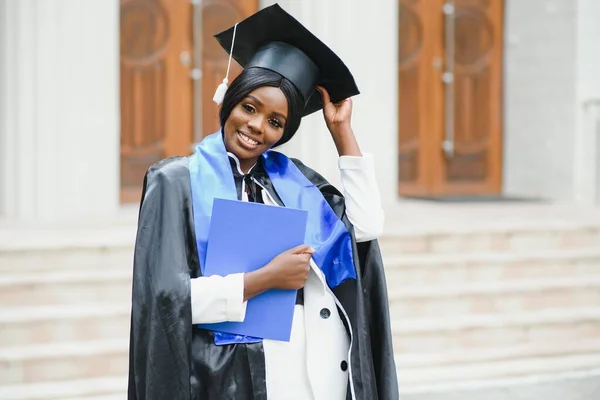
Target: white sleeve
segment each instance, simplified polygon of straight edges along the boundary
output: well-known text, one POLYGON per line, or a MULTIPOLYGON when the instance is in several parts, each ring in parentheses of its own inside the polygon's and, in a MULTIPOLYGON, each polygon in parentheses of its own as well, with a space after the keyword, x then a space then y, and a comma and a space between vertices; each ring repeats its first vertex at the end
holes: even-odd
POLYGON ((363 156, 341 156, 338 163, 341 175, 341 181, 346 202, 346 211, 348 218, 354 227, 357 242, 363 242, 376 239, 381 236, 384 226, 384 212, 381 203, 381 199, 376 179, 374 162, 374 158, 372 154, 363 154, 363 156))
POLYGON ((191 279, 191 298, 192 324, 206 323, 231 322, 243 322, 246 312, 246 308, 247 302, 244 302, 244 273, 232 274, 223 277, 219 276, 201 277, 191 279))

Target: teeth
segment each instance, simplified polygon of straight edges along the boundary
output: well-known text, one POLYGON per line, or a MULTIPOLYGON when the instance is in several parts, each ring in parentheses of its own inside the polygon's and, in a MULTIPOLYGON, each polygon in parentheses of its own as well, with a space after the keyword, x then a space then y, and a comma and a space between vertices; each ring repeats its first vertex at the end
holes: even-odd
POLYGON ((254 145, 258 145, 258 142, 241 133, 239 133, 239 135, 243 141, 249 144, 254 145))

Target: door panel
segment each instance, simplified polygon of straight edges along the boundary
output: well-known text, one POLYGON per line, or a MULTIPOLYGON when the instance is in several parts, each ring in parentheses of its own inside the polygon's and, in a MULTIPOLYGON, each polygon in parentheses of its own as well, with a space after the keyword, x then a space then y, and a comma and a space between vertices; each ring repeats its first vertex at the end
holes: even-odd
POLYGON ((121 149, 121 202, 139 202, 144 173, 150 165, 163 158, 170 156, 187 154, 192 137, 191 86, 188 67, 180 61, 182 52, 191 52, 191 44, 189 36, 190 6, 187 2, 163 0, 120 0, 120 56, 121 149))
POLYGON ((401 1, 400 13, 399 92, 400 194, 433 196, 458 195, 497 194, 501 192, 501 95, 502 17, 503 5, 501 0, 433 0, 427 2, 428 9, 419 8, 424 1, 401 1), (419 10, 424 29, 429 31, 431 35, 423 35, 419 73, 426 77, 414 77, 407 74, 409 70, 403 56, 402 44, 410 39, 409 18, 402 16, 402 10, 407 15, 412 10, 419 10), (419 143, 418 147, 421 157, 420 179, 407 180, 413 170, 404 159, 409 155, 408 143, 419 143), (442 11, 446 3, 454 5, 453 26, 442 11), (418 137, 409 139, 409 132, 418 132, 418 137), (416 86, 420 92, 414 94, 416 86), (417 113, 414 107, 421 107, 417 113))
POLYGON ((399 6, 398 69, 399 100, 398 109, 399 139, 398 157, 399 170, 400 192, 405 195, 422 195, 431 184, 431 175, 426 163, 429 158, 432 138, 428 133, 432 130, 430 114, 435 112, 429 105, 431 101, 429 88, 432 77, 431 65, 432 53, 432 47, 425 44, 432 42, 433 38, 429 8, 426 0, 401 0, 399 6))
MULTIPOLYGON (((202 30, 201 46, 202 64, 202 91, 201 106, 196 109, 202 114, 201 137, 219 130, 220 126, 218 118, 218 107, 212 100, 215 90, 222 81, 227 71, 228 54, 212 36, 230 27, 254 13, 258 10, 258 0, 211 0, 202 2, 200 6, 202 30)), ((231 69, 228 78, 230 83, 243 69, 232 59, 231 69)))
POLYGON ((498 194, 501 190, 501 66, 502 44, 502 2, 498 0, 455 0, 455 30, 454 45, 455 49, 454 64, 454 128, 455 138, 453 155, 445 157, 443 172, 439 176, 437 192, 444 194, 498 194))
MULTIPOLYGON (((144 173, 150 165, 165 157, 190 154, 193 143, 206 134, 218 130, 217 106, 212 101, 214 91, 225 75, 228 57, 225 51, 220 48, 213 35, 252 14, 258 10, 258 0, 204 0, 195 9, 200 15, 200 19, 194 18, 194 7, 190 1, 158 0, 120 0, 121 92, 121 202, 139 202, 144 173), (194 94, 193 66, 199 66, 200 78, 194 94), (200 34, 194 38, 194 19, 200 25, 200 34), (201 130, 201 134, 194 134, 194 124, 201 130)), ((234 61, 229 77, 230 81, 242 70, 234 61)))

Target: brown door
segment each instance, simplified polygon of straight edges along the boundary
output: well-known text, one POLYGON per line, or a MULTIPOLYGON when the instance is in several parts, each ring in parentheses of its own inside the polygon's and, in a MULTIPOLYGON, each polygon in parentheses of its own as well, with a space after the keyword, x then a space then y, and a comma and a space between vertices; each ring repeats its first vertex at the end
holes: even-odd
POLYGON ((499 194, 501 190, 502 135, 501 126, 503 6, 502 0, 401 0, 399 18, 399 180, 400 195, 412 196, 483 195, 499 194))
POLYGON ((121 85, 120 91, 121 105, 121 201, 126 202, 139 202, 141 186, 146 169, 152 164, 165 157, 188 154, 192 138, 192 85, 189 76, 189 67, 185 61, 192 51, 190 34, 191 4, 185 1, 157 0, 121 0, 120 11, 121 85))
MULTIPOLYGON (((227 55, 218 45, 213 35, 257 11, 259 0, 204 0, 194 8, 191 1, 157 0, 120 0, 121 21, 120 28, 121 51, 121 201, 126 202, 139 202, 144 173, 150 165, 165 157, 190 154, 193 143, 206 134, 218 130, 217 106, 211 101, 214 91, 226 73, 227 55), (194 35, 194 30, 200 26, 199 35, 194 35)), ((233 61, 230 82, 239 72, 241 68, 233 61)))
MULTIPOLYGON (((230 27, 254 13, 258 10, 258 0, 206 0, 201 2, 198 10, 201 14, 200 18, 201 22, 201 37, 197 39, 198 43, 197 48, 202 68, 200 91, 197 91, 195 109, 197 114, 202 116, 200 123, 195 127, 199 132, 195 135, 199 138, 217 131, 220 127, 218 116, 218 107, 212 100, 215 90, 222 81, 226 74, 228 59, 228 55, 212 36, 230 27)), ((241 72, 241 67, 232 59, 231 69, 229 75, 229 83, 241 72)))

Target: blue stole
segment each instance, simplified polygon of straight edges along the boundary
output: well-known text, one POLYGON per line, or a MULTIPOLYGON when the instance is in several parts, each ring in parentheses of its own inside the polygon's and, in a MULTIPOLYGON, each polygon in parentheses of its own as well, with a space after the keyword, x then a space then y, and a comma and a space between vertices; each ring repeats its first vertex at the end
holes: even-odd
MULTIPOLYGON (((344 224, 333 211, 318 188, 311 183, 289 158, 281 153, 270 150, 262 155, 264 167, 277 193, 285 206, 308 211, 308 219, 305 243, 316 250, 312 257, 323 272, 328 284, 332 289, 348 279, 357 279, 353 260, 351 236, 344 224)), ((200 266, 203 274, 204 269, 213 202, 215 198, 238 200, 235 184, 227 151, 220 131, 204 138, 196 147, 194 154, 189 157, 189 164, 194 224, 200 266)), ((221 332, 215 332, 215 340, 217 344, 258 342, 260 339, 228 334, 221 332)))

